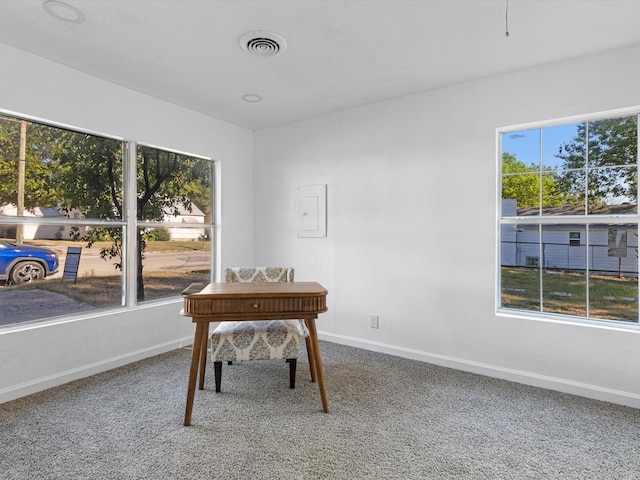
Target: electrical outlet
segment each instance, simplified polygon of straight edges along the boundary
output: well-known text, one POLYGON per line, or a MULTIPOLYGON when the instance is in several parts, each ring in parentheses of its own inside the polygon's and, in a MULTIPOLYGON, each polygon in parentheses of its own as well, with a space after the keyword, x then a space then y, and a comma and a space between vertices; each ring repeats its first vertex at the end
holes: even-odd
POLYGON ((370 314, 370 328, 375 328, 375 329, 379 328, 379 315, 370 314))

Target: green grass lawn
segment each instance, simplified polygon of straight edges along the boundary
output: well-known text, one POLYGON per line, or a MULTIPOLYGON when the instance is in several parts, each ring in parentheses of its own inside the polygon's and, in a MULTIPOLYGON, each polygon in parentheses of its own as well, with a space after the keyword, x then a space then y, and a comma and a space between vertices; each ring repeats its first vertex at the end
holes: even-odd
MULTIPOLYGON (((202 241, 200 240, 175 240, 173 241, 147 241, 145 249, 145 253, 154 252, 169 252, 199 250, 206 250, 210 249, 211 244, 209 240, 202 241)), ((51 249, 62 255, 66 252, 67 247, 71 246, 75 247, 79 246, 88 249, 86 242, 65 240, 27 240, 26 244, 46 247, 51 249)), ((103 241, 101 242, 96 242, 92 245, 91 250, 98 252, 103 248, 107 248, 112 245, 112 241, 103 241)))
MULTIPOLYGON (((4 290, 21 289, 39 289, 61 294, 80 302, 99 308, 115 307, 121 305, 122 280, 120 275, 112 275, 108 276, 95 276, 79 277, 76 283, 71 280, 47 279, 27 284, 3 287, 4 290)), ((209 271, 163 271, 161 272, 149 272, 144 274, 145 288, 145 302, 179 295, 186 287, 195 282, 208 282, 209 271)))
MULTIPOLYGON (((589 318, 638 322, 638 279, 634 277, 622 277, 591 274, 589 278, 589 318)), ((552 313, 580 316, 587 316, 586 275, 582 272, 543 271, 542 276, 543 301, 542 311, 552 313)), ((501 271, 502 279, 501 303, 503 307, 534 311, 540 311, 540 269, 503 267, 501 271)))

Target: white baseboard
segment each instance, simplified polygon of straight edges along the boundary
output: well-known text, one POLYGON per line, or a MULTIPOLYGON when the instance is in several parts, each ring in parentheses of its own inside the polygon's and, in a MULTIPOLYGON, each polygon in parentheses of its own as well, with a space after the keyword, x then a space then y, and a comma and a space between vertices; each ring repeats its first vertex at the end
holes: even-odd
MULTIPOLYGON (((319 339, 331 342, 397 356, 487 376, 604 401, 640 409, 640 395, 632 393, 519 370, 505 368, 459 358, 415 350, 353 337, 331 334, 319 331, 319 339)), ((6 402, 79 379, 83 378, 192 344, 193 338, 189 336, 158 345, 51 375, 0 390, 0 403, 6 402)))
POLYGON ((65 371, 6 388, 0 390, 0 403, 6 402, 76 380, 109 370, 131 363, 150 357, 158 355, 193 343, 193 337, 190 336, 175 340, 151 347, 104 360, 65 371))
POLYGON ((415 350, 353 337, 332 334, 319 331, 318 335, 320 339, 335 343, 361 348, 367 350, 388 354, 464 371, 547 389, 636 408, 640 408, 640 395, 633 393, 608 388, 524 371, 506 368, 459 358, 415 350))

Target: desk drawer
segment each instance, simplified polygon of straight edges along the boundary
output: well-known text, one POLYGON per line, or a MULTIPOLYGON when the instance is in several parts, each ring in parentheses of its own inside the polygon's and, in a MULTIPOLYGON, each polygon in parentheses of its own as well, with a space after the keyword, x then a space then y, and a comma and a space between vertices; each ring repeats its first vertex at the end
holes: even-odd
POLYGON ((236 314, 240 315, 253 314, 301 313, 320 313, 326 310, 326 301, 324 296, 298 296, 294 297, 267 297, 245 298, 199 298, 197 302, 189 298, 185 299, 185 311, 192 315, 231 315, 236 314))
POLYGON ((224 320, 232 319, 233 315, 241 316, 246 319, 257 318, 262 314, 267 315, 284 315, 288 318, 297 318, 289 315, 294 314, 318 314, 326 311, 326 295, 259 296, 239 297, 230 296, 210 297, 196 295, 185 297, 183 314, 190 316, 212 316, 211 321, 215 321, 215 317, 220 317, 224 320))
POLYGON ((247 299, 218 299, 213 302, 212 307, 214 313, 225 313, 232 314, 236 313, 240 314, 245 313, 273 313, 298 312, 303 310, 303 298, 251 298, 247 299))

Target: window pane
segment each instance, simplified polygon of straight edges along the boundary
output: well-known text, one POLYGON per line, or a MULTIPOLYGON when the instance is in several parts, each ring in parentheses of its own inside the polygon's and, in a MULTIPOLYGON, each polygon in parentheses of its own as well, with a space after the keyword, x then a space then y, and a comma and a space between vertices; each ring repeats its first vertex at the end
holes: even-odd
MULTIPOLYGON (((123 282, 121 271, 114 266, 120 259, 109 258, 107 253, 114 242, 107 234, 99 235, 93 226, 48 225, 24 225, 24 243, 15 245, 16 239, 10 235, 20 227, 16 225, 0 225, 0 283, 0 305, 0 325, 10 324, 121 306, 123 282), (89 248, 87 240, 90 231, 96 240, 89 248), (69 252, 69 248, 81 248, 79 256, 69 252), (78 240, 69 240, 72 231, 78 240)), ((120 232, 119 227, 114 230, 120 232)))
POLYGON ((502 178, 502 198, 508 202, 503 201, 503 208, 515 207, 517 216, 522 216, 539 215, 540 195, 540 175, 535 173, 526 174, 504 175, 502 178))
POLYGON ((586 316, 586 248, 585 244, 586 232, 584 226, 576 225, 545 225, 542 229, 542 234, 544 266, 542 279, 543 291, 543 311, 553 313, 559 313, 578 316, 586 316))
POLYGON ((589 166, 594 167, 632 165, 637 165, 637 116, 624 117, 592 121, 588 122, 589 138, 589 166))
POLYGON ((543 170, 576 169, 583 169, 586 165, 586 158, 584 145, 585 123, 575 123, 543 128, 542 131, 543 170))
POLYGON ((540 269, 536 268, 514 267, 503 267, 501 271, 502 281, 502 294, 500 300, 501 307, 540 312, 540 269))
POLYGON ((513 173, 536 172, 540 171, 540 129, 532 129, 505 133, 501 135, 502 153, 502 174, 513 173))
POLYGON ((591 225, 589 229, 590 252, 589 261, 590 274, 589 281, 589 314, 590 318, 638 322, 638 232, 637 225, 591 225))
MULTIPOLYGON (((144 242, 142 281, 144 297, 137 296, 139 301, 147 301, 179 295, 190 284, 196 282, 209 283, 211 274, 211 260, 212 256, 209 229, 205 228, 186 228, 147 228, 138 230, 144 242)), ((140 283, 137 290, 140 292, 140 283)))
POLYGON ((138 220, 171 221, 198 223, 210 223, 212 210, 212 171, 213 165, 211 161, 145 146, 139 146, 137 154, 137 174, 138 220))
POLYGON ((592 169, 588 171, 589 181, 589 214, 612 215, 633 214, 637 214, 637 166, 630 167, 607 167, 592 169))
POLYGON ((122 142, 115 140, 58 128, 0 115, 0 215, 34 216, 39 217, 70 215, 75 218, 122 219, 122 142))
POLYGON ((539 227, 528 225, 519 226, 509 225, 502 225, 501 252, 501 306, 514 309, 540 311, 540 297, 539 293, 540 281, 540 264, 539 260, 540 254, 539 227))
POLYGON ((586 190, 585 186, 586 178, 585 170, 579 170, 563 171, 561 170, 556 172, 545 172, 543 176, 543 209, 542 214, 552 216, 577 215, 586 215, 585 207, 586 203, 585 194, 586 190))
POLYGON ((584 271, 578 272, 548 270, 543 273, 543 312, 585 317, 586 315, 586 279, 584 271))
POLYGON ((501 307, 530 311, 540 311, 540 297, 539 293, 540 281, 540 270, 537 268, 513 267, 502 267, 501 272, 502 282, 501 307))

